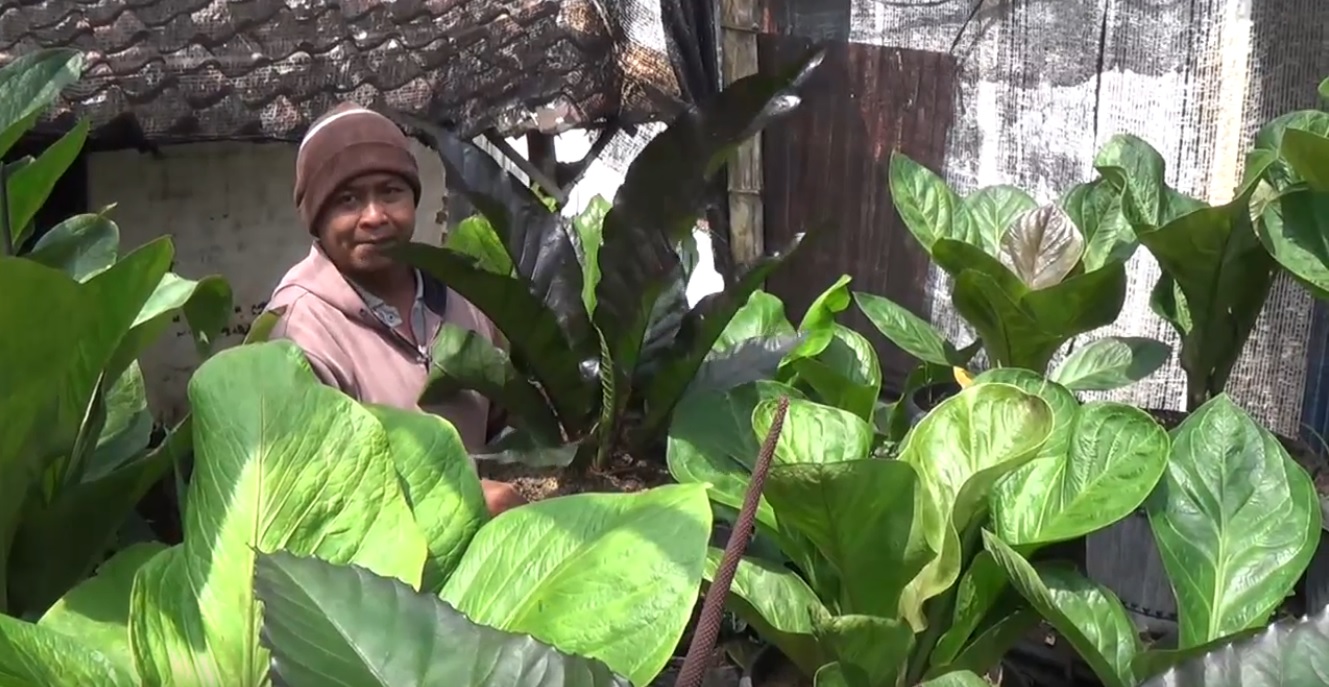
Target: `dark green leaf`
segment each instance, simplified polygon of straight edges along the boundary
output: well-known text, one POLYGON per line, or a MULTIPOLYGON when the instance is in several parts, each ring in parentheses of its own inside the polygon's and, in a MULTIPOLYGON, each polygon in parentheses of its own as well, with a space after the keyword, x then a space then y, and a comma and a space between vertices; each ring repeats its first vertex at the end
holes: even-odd
POLYGON ((527 635, 514 634, 475 624, 436 596, 417 592, 397 580, 381 577, 357 566, 336 566, 317 560, 280 552, 258 556, 255 572, 255 594, 263 604, 262 644, 272 652, 271 680, 290 687, 319 687, 333 683, 350 687, 404 687, 448 684, 469 687, 628 687, 628 681, 614 676, 605 665, 596 660, 565 655, 527 635))
POLYGON ((1161 155, 1145 142, 1137 137, 1129 134, 1119 134, 1112 137, 1095 157, 1094 166, 1099 172, 1121 195, 1121 209, 1128 222, 1136 227, 1137 232, 1159 227, 1165 223, 1164 216, 1166 201, 1164 197, 1165 184, 1165 163, 1161 155))
POLYGON ((1329 78, 1327 78, 1321 82, 1318 88, 1318 92, 1322 106, 1329 107, 1329 78))
POLYGON ((731 151, 766 125, 790 113, 801 102, 796 92, 823 58, 820 51, 779 75, 752 75, 736 81, 699 109, 689 108, 639 153, 628 169, 603 224, 603 239, 598 258, 601 276, 596 292, 595 323, 608 342, 610 354, 622 375, 635 368, 652 307, 680 265, 675 247, 693 228, 709 188, 709 179, 726 161, 731 151))
POLYGON ((1256 229, 1264 246, 1277 262, 1303 284, 1316 298, 1329 299, 1329 194, 1306 190, 1284 192, 1263 206, 1256 229))
POLYGON ((998 666, 1002 658, 1038 623, 1039 615, 1027 608, 1005 616, 996 621, 983 630, 944 670, 967 670, 983 674, 998 666))
POLYGON ((1149 376, 1167 362, 1172 350, 1168 345, 1156 340, 1142 337, 1104 337, 1077 348, 1061 362, 1051 376, 1052 380, 1070 389, 1078 391, 1111 390, 1127 386, 1149 376))
POLYGON ((956 661, 984 620, 1007 588, 1007 578, 988 552, 980 551, 975 556, 960 578, 955 595, 955 609, 949 626, 937 642, 930 657, 933 666, 945 667, 956 661))
POLYGON ((1214 649, 1209 653, 1184 662, 1162 674, 1143 683, 1140 687, 1284 687, 1325 684, 1329 679, 1329 609, 1323 609, 1316 614, 1293 621, 1280 622, 1257 634, 1214 649))
MULTIPOLYGON (((488 221, 510 257, 518 279, 513 280, 550 313, 574 348, 589 347, 594 343, 587 312, 582 300, 583 273, 567 229, 567 221, 549 208, 529 187, 500 166, 485 150, 444 128, 422 119, 399 112, 392 115, 422 133, 439 155, 448 177, 488 221)), ((452 274, 446 271, 431 272, 436 278, 456 289, 452 274)), ((468 300, 494 319, 493 313, 469 294, 457 289, 468 300)), ((484 270, 488 265, 478 260, 474 266, 484 270)), ((518 332, 503 331, 511 339, 518 332)))
POLYGON ((691 381, 686 393, 690 394, 711 391, 723 391, 751 382, 774 377, 782 360, 797 346, 801 338, 792 335, 752 338, 718 352, 713 352, 704 360, 691 381))
POLYGON ((85 62, 81 52, 71 48, 45 48, 32 51, 14 58, 0 72, 0 134, 0 155, 6 153, 32 125, 38 115, 53 103, 63 89, 77 81, 81 76, 85 62))
POLYGON ((963 367, 967 360, 962 360, 954 345, 927 321, 885 298, 856 291, 853 296, 858 306, 876 328, 894 344, 917 359, 937 365, 963 367))
POLYGON ((1061 633, 1108 687, 1133 687, 1135 683, 1131 663, 1142 650, 1135 629, 1120 602, 1106 589, 1063 567, 1050 565, 1037 570, 999 538, 985 531, 983 535, 985 547, 1005 573, 1012 584, 1041 615, 1061 633))
POLYGON ((799 233, 783 251, 761 259, 733 284, 720 293, 705 296, 684 318, 674 341, 662 355, 659 369, 652 377, 649 388, 645 390, 647 415, 643 423, 645 436, 650 436, 667 426, 668 417, 694 378, 705 359, 735 314, 774 271, 794 253, 801 243, 803 235, 799 233))
POLYGON ((110 267, 115 262, 119 248, 119 232, 116 224, 101 214, 80 214, 69 218, 52 228, 38 239, 32 251, 24 256, 48 266, 62 270, 78 281, 84 281, 110 267))
POLYGON ((579 430, 588 421, 598 384, 592 375, 585 375, 581 368, 582 360, 598 360, 598 350, 585 351, 571 344, 559 324, 555 313, 527 289, 525 284, 514 277, 498 275, 484 269, 472 258, 449 250, 420 243, 412 243, 401 252, 407 262, 444 281, 458 293, 481 310, 508 339, 515 355, 537 378, 564 425, 579 430))
POLYGON ((1275 437, 1260 426, 1223 394, 1193 412, 1174 432, 1173 450, 1163 480, 1146 505, 1162 559, 1178 600, 1181 649, 1196 646, 1251 627, 1263 625, 1300 578, 1321 538, 1319 501, 1310 477, 1297 465, 1275 437))
POLYGON ((475 390, 506 409, 518 424, 546 444, 556 445, 563 439, 557 420, 542 394, 515 369, 506 353, 474 331, 446 323, 440 329, 433 344, 428 380, 420 399, 421 405, 435 405, 443 403, 464 390, 475 390))
POLYGON ((10 225, 16 247, 27 239, 26 232, 38 211, 44 204, 57 183, 79 155, 88 132, 88 122, 82 119, 75 127, 46 149, 31 163, 22 167, 7 180, 10 225))

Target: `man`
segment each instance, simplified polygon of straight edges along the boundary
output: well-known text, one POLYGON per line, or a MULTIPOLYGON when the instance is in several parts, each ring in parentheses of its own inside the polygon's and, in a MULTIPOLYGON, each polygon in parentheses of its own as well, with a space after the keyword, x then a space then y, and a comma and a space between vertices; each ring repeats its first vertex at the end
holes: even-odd
MULTIPOLYGON (((494 341, 498 332, 477 308, 433 279, 389 257, 389 250, 412 239, 421 189, 417 166, 403 132, 386 116, 346 102, 322 116, 306 133, 297 156, 294 198, 302 223, 314 238, 310 254, 286 273, 271 297, 268 308, 286 307, 273 336, 290 339, 303 349, 312 368, 323 381, 360 401, 414 410, 428 377, 430 345, 441 325, 447 323, 473 330, 494 341)), ((468 450, 476 450, 486 443, 490 407, 486 398, 474 392, 463 392, 443 405, 426 409, 451 421, 468 450)), ((495 514, 525 502, 509 484, 482 480, 488 509, 495 514)))

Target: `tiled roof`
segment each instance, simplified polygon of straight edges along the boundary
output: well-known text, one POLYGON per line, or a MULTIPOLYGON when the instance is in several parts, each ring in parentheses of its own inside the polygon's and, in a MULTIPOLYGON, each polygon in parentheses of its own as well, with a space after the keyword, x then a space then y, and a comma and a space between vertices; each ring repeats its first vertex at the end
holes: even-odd
POLYGON ((452 123, 471 133, 495 126, 508 133, 531 129, 560 117, 571 125, 616 116, 628 123, 646 121, 669 109, 678 85, 666 58, 636 45, 617 45, 602 0, 119 0, 0 0, 0 62, 40 47, 70 46, 83 50, 89 63, 84 77, 51 118, 67 127, 74 115, 90 118, 95 128, 133 123, 153 142, 219 139, 297 139, 313 119, 341 99, 388 107, 452 123))

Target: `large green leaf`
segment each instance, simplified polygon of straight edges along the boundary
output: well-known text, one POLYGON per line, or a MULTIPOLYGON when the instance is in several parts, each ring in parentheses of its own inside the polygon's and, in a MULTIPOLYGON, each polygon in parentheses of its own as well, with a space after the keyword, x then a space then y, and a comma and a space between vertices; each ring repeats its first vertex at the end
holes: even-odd
POLYGON ((7 180, 9 225, 13 234, 14 246, 25 242, 35 216, 48 199, 56 184, 78 157, 88 133, 88 124, 86 120, 82 120, 63 136, 48 147, 34 160, 15 171, 7 180))
POLYGON ((1168 463, 1170 443, 1167 433, 1148 414, 1131 406, 1097 400, 1083 405, 1075 414, 1069 434, 1068 450, 1064 455, 1033 460, 1002 481, 993 492, 991 502, 993 521, 998 536, 1015 547, 1066 541, 1099 530, 1130 514, 1143 503, 1160 479, 1168 463))
POLYGON ((1000 568, 986 551, 979 551, 970 562, 960 579, 955 594, 955 606, 950 625, 939 639, 930 657, 930 662, 935 666, 946 666, 956 661, 974 634, 980 627, 1007 588, 1007 580, 1000 568))
POLYGON ((684 404, 688 395, 704 392, 724 391, 752 382, 766 380, 776 376, 782 363, 799 344, 801 338, 796 335, 779 335, 775 336, 746 339, 734 346, 714 351, 705 358, 688 385, 680 405, 684 404))
MULTIPOLYGON (((741 509, 760 446, 760 440, 754 432, 753 413, 760 403, 787 395, 793 400, 802 397, 794 389, 771 381, 757 381, 723 392, 710 392, 695 394, 679 407, 672 419, 667 439, 666 458, 671 477, 682 483, 711 484, 709 498, 735 509, 741 509)), ((764 497, 760 500, 756 513, 757 521, 771 529, 777 528, 776 516, 764 497)))
POLYGON ((922 629, 923 621, 919 612, 922 602, 949 588, 959 577, 961 562, 959 533, 984 511, 989 491, 997 480, 1032 459, 1053 430, 1053 411, 1046 402, 1011 385, 991 383, 972 386, 938 405, 907 435, 898 459, 913 466, 919 472, 923 507, 917 520, 930 549, 938 554, 909 586, 901 607, 916 629, 922 629))
MULTIPOLYGON (((819 667, 828 661, 813 633, 812 611, 822 606, 816 594, 798 574, 784 565, 750 557, 743 557, 739 561, 726 602, 727 607, 751 626, 762 639, 773 644, 806 674, 814 674, 819 667)), ((724 553, 721 549, 712 548, 708 551, 706 580, 712 580, 724 553)))
POLYGON ((1087 272, 1094 271, 1112 262, 1124 263, 1132 257, 1138 246, 1133 229, 1122 212, 1121 195, 1105 179, 1077 185, 1067 192, 1061 202, 1062 207, 1084 236, 1086 241, 1085 251, 1081 262, 1087 272))
POLYGON ((1068 389, 1032 371, 1018 368, 995 368, 984 372, 974 378, 973 384, 994 383, 1008 384, 1044 400, 1053 412, 1053 429, 1038 451, 1035 459, 1063 457, 1069 451, 1071 431, 1074 424, 1074 418, 1080 407, 1080 403, 1068 389))
POLYGON ((1135 682, 1131 663, 1142 650, 1134 627, 1121 604, 1107 589, 1095 584, 1072 570, 1059 566, 1046 566, 1037 570, 999 538, 984 531, 983 536, 986 549, 1006 574, 1012 584, 1040 614, 1061 633, 1108 687, 1133 687, 1135 682))
POLYGON ((400 477, 402 490, 428 545, 429 556, 425 563, 420 589, 437 593, 460 560, 472 538, 489 517, 478 477, 459 435, 449 422, 436 415, 399 409, 380 405, 367 406, 386 430, 393 462, 400 477))
POLYGON ((924 249, 931 253, 937 240, 949 239, 963 242, 984 250, 983 236, 962 199, 936 174, 899 152, 894 152, 890 161, 889 184, 892 200, 905 225, 924 249))
POLYGON ((81 479, 86 482, 100 477, 121 466, 149 446, 154 422, 152 414, 148 407, 146 384, 140 367, 135 360, 106 391, 104 398, 106 409, 106 419, 92 454, 85 466, 81 479))
POLYGON ((669 417, 718 339, 736 313, 765 281, 769 275, 789 258, 801 244, 803 235, 799 233, 784 250, 761 259, 744 273, 735 283, 719 293, 706 296, 691 309, 683 319, 675 338, 660 355, 659 366, 645 391, 647 415, 643 422, 645 433, 650 436, 667 425, 669 417))
POLYGON ((158 446, 150 450, 145 448, 135 457, 103 475, 90 476, 57 492, 49 503, 30 502, 16 533, 11 551, 10 592, 13 603, 26 612, 42 612, 86 576, 114 542, 117 532, 150 488, 161 480, 176 463, 189 453, 192 445, 191 416, 187 414, 158 446), (52 547, 50 542, 61 542, 60 547, 52 547))
MULTIPOLYGON (((757 74, 740 79, 698 107, 687 109, 634 158, 603 222, 603 239, 598 256, 601 278, 596 287, 595 324, 608 343, 609 355, 622 375, 636 368, 646 328, 655 304, 681 266, 675 248, 693 229, 710 189, 709 179, 725 164, 734 148, 768 124, 790 113, 801 103, 797 91, 820 63, 823 55, 819 52, 776 74, 757 74)), ((746 301, 746 292, 734 307, 746 301)))
POLYGON ((225 279, 214 275, 198 280, 190 280, 169 272, 164 274, 150 296, 142 305, 129 332, 124 336, 106 367, 107 378, 115 379, 125 368, 144 354, 167 330, 182 313, 188 325, 200 359, 209 356, 217 338, 229 323, 233 308, 233 295, 230 285, 225 279))
POLYGON ((1221 394, 1190 415, 1174 432, 1172 455, 1162 482, 1147 504, 1152 529, 1178 601, 1181 648, 1196 646, 1263 623, 1299 580, 1320 540, 1321 523, 1319 501, 1310 477, 1298 466, 1274 436, 1259 426, 1226 396, 1221 394))
POLYGON ((1171 350, 1168 345, 1154 339, 1139 337, 1104 337, 1077 348, 1061 362, 1050 376, 1051 380, 1075 391, 1096 391, 1111 390, 1127 386, 1152 374, 1169 360, 1171 350))
MULTIPOLYGON (((764 492, 779 517, 781 530, 793 530, 806 537, 836 570, 841 581, 836 607, 843 613, 898 618, 901 591, 937 553, 928 547, 916 515, 921 509, 917 474, 911 465, 898 461, 864 459, 820 464, 778 465, 770 471, 764 492)), ((798 431, 795 425, 787 424, 788 431, 798 431)))
POLYGON ((449 230, 442 244, 443 247, 474 258, 481 268, 498 275, 511 276, 514 270, 512 259, 508 254, 505 246, 487 219, 482 215, 477 215, 465 219, 449 230))
POLYGON ((596 658, 637 684, 646 684, 656 677, 670 658, 691 615, 704 568, 712 518, 705 485, 687 484, 661 487, 633 494, 580 494, 537 502, 500 514, 476 536, 440 595, 474 622, 507 631, 528 634, 565 652, 596 658))
POLYGON ((257 644, 259 613, 251 585, 256 553, 282 549, 298 554, 311 554, 335 563, 354 563, 417 585, 426 557, 426 543, 398 486, 388 435, 368 410, 316 379, 299 348, 285 341, 241 346, 224 351, 202 364, 189 384, 196 460, 184 517, 184 543, 157 555, 137 574, 131 600, 130 638, 136 664, 146 683, 167 685, 264 684, 268 666, 268 653, 257 644))
POLYGON ((717 340, 714 348, 717 352, 733 348, 745 341, 757 338, 794 335, 795 331, 786 316, 783 303, 778 297, 761 290, 752 292, 745 304, 736 311, 717 340))
POLYGON ((535 386, 518 372, 505 352, 476 332, 453 324, 443 324, 433 343, 429 374, 420 402, 424 405, 443 403, 455 394, 468 390, 479 392, 509 412, 515 424, 548 445, 557 445, 563 438, 558 421, 545 398, 535 386))
POLYGON ((1037 207, 1037 202, 1021 189, 1007 185, 998 185, 980 189, 965 197, 964 204, 967 208, 981 240, 980 247, 991 254, 995 254, 1005 235, 1019 216, 1037 207))
POLYGON ((628 681, 615 676, 599 661, 563 654, 529 636, 509 633, 475 623, 438 598, 357 566, 335 566, 320 560, 279 552, 259 556, 255 571, 255 595, 264 603, 262 642, 273 654, 271 677, 276 683, 293 687, 317 687, 334 684, 350 687, 422 687, 445 684, 460 687, 628 687, 628 681))
POLYGON ((588 420, 598 385, 592 376, 584 375, 581 366, 583 360, 598 359, 598 349, 589 348, 590 341, 571 341, 564 332, 554 311, 528 290, 528 285, 517 277, 500 275, 487 271, 472 257, 446 249, 412 242, 401 251, 404 260, 442 281, 481 310, 508 339, 514 354, 541 384, 563 424, 580 430, 588 420))
MULTIPOLYGON (((790 398, 782 431, 777 440, 773 464, 817 464, 859 460, 870 456, 873 438, 873 428, 866 421, 845 410, 801 399, 790 398)), ((771 398, 756 404, 752 416, 752 429, 755 440, 763 440, 770 431, 779 402, 779 398, 771 398)))
POLYGON ((80 214, 69 218, 51 228, 38 239, 31 252, 23 256, 45 265, 62 270, 77 280, 84 281, 115 264, 119 249, 119 227, 103 214, 80 214))
POLYGON ((1329 680, 1329 609, 1322 609, 1313 615, 1299 619, 1277 623, 1264 630, 1181 663, 1164 673, 1142 683, 1139 687, 1290 687, 1294 685, 1320 685, 1329 680))
POLYGON ((871 421, 880 398, 881 376, 880 365, 871 342, 857 332, 833 321, 824 331, 829 335, 826 345, 814 357, 800 356, 796 350, 789 365, 796 373, 795 380, 811 388, 820 402, 846 410, 867 421, 871 421))
POLYGON ((0 156, 8 151, 32 125, 40 113, 53 103, 63 89, 77 81, 81 76, 85 61, 81 52, 71 48, 43 48, 16 57, 0 70, 0 130, 0 156))
POLYGON ((1256 229, 1265 248, 1281 266, 1308 288, 1315 297, 1329 300, 1329 194, 1306 190, 1297 190, 1282 193, 1260 208, 1256 229))
POLYGON ((80 639, 87 646, 100 652, 126 674, 136 675, 129 643, 130 596, 135 575, 142 566, 158 553, 169 548, 164 544, 152 542, 136 544, 122 550, 100 566, 95 576, 80 584, 42 615, 37 625, 80 639))
POLYGON ((124 671, 106 655, 84 644, 79 637, 75 637, 4 615, 0 615, 0 673, 7 687, 51 687, 57 685, 96 685, 100 687, 138 687, 139 683, 132 674, 124 671))
MULTIPOLYGON (((837 314, 848 308, 851 298, 848 286, 852 279, 850 275, 844 274, 818 295, 808 307, 798 327, 798 332, 803 338, 796 351, 791 354, 786 362, 818 356, 832 340, 837 314)), ((790 382, 786 376, 781 376, 780 381, 790 382)))
POLYGON ((880 332, 903 351, 924 362, 946 366, 963 367, 967 362, 948 339, 928 322, 887 299, 867 293, 855 292, 854 299, 860 309, 880 332))
MULTIPOLYGON (((869 687, 898 684, 906 668, 914 643, 913 633, 909 625, 898 618, 852 614, 831 616, 822 610, 820 617, 814 617, 814 627, 818 639, 836 659, 834 665, 839 677, 835 684, 842 680, 847 687, 869 687)), ((817 684, 824 684, 826 678, 819 671, 817 684)))

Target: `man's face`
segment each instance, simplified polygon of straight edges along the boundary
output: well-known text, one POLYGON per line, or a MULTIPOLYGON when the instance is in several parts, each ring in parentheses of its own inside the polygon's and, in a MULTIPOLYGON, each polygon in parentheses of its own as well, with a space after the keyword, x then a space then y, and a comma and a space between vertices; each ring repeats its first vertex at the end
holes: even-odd
POLYGON ((387 255, 390 248, 406 243, 411 239, 415 225, 415 200, 410 186, 398 176, 385 173, 371 173, 354 178, 338 189, 323 212, 317 234, 321 245, 334 264, 345 273, 356 274, 376 273, 391 267, 396 263, 387 255))

